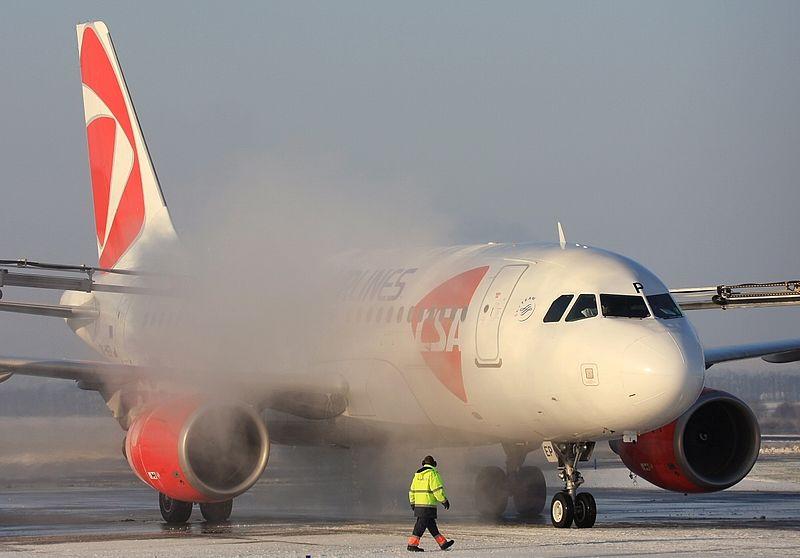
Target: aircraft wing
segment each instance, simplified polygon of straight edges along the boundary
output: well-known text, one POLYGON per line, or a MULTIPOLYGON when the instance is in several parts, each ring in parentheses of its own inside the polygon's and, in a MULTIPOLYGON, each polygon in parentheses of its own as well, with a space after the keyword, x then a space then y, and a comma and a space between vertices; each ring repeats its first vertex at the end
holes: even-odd
POLYGON ((310 419, 321 419, 332 418, 343 413, 347 406, 347 385, 334 381, 322 382, 318 377, 301 374, 240 374, 234 379, 230 376, 222 378, 204 371, 149 367, 96 361, 33 359, 0 356, 0 383, 14 375, 36 376, 77 381, 80 389, 100 391, 107 400, 111 394, 125 390, 140 393, 168 391, 170 385, 180 388, 202 385, 201 391, 217 394, 229 392, 233 389, 250 403, 262 409, 267 408, 310 419))
POLYGON ((800 338, 787 340, 728 346, 704 349, 706 368, 722 362, 760 357, 767 362, 774 363, 784 363, 800 361, 800 338))
POLYGON ((135 366, 102 362, 71 360, 50 360, 0 356, 0 374, 5 375, 6 379, 12 375, 34 376, 73 380, 79 383, 79 387, 86 389, 97 389, 93 386, 108 385, 120 385, 146 378, 146 371, 135 366))

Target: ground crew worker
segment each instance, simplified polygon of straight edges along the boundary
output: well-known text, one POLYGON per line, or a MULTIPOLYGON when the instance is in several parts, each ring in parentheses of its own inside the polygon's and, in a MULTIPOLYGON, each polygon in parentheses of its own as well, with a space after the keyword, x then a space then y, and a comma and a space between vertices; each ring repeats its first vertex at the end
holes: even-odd
POLYGON ((442 550, 447 550, 454 544, 454 540, 447 540, 439 531, 436 523, 437 513, 437 506, 440 502, 447 511, 450 506, 441 477, 436 468, 437 463, 432 456, 428 455, 422 460, 422 466, 414 475, 409 491, 409 499, 411 507, 417 519, 413 531, 413 535, 408 539, 407 551, 421 552, 425 550, 419 547, 420 538, 427 529, 439 545, 442 550))

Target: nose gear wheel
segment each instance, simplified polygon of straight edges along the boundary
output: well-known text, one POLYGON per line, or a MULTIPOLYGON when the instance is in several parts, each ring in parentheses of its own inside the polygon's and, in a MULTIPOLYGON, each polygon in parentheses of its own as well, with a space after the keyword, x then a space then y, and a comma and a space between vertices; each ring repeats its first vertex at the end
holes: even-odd
POLYGON ((574 514, 574 502, 567 491, 562 491, 555 494, 551 502, 551 523, 558 528, 567 528, 572 525, 574 514))
POLYGON ((574 522, 576 527, 581 528, 590 528, 594 525, 596 518, 596 505, 594 497, 590 493, 584 492, 577 495, 574 502, 574 522))

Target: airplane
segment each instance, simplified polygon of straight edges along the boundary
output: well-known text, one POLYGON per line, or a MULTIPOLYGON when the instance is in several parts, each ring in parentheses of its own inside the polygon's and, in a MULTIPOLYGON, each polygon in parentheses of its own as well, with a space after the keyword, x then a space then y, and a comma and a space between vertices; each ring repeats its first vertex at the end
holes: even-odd
POLYGON ((249 490, 266 470, 271 444, 365 447, 398 441, 411 444, 424 431, 426 447, 502 445, 506 466, 485 466, 475 480, 475 507, 484 518, 500 517, 511 502, 520 516, 540 515, 546 506, 547 489, 541 469, 524 465, 528 454, 541 448, 564 484, 550 502, 550 521, 557 528, 594 526, 598 507, 592 494, 582 490, 581 464, 589 460, 597 443, 607 441, 631 472, 668 491, 713 492, 733 486, 746 476, 758 458, 761 440, 759 425, 752 410, 736 396, 705 387, 705 369, 722 362, 758 357, 770 362, 800 361, 800 339, 714 348, 702 347, 686 311, 800 304, 800 281, 790 281, 669 289, 654 273, 627 257, 598 248, 567 242, 560 223, 555 243, 505 243, 349 253, 337 259, 334 329, 349 342, 336 344, 311 364, 252 375, 231 371, 197 382, 199 371, 168 350, 152 350, 171 331, 191 321, 175 293, 174 280, 144 268, 148 250, 181 251, 180 245, 106 24, 98 20, 76 26, 99 262, 97 266, 51 264, 24 260, 0 260, 0 286, 63 290, 59 305, 0 300, 1 311, 62 318, 80 339, 104 358, 93 361, 0 357, 0 381, 23 375, 75 380, 80 388, 98 391, 126 433, 123 453, 136 476, 158 493, 160 513, 167 523, 186 523, 197 503, 206 521, 225 521, 230 517, 234 498, 249 490))

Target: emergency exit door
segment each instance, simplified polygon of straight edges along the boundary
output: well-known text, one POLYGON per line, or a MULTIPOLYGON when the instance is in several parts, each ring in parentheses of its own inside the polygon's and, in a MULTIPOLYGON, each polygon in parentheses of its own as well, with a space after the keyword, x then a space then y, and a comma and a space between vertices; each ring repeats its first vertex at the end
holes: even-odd
POLYGON ((476 329, 476 364, 486 366, 500 366, 502 362, 499 343, 500 327, 502 317, 514 288, 522 275, 528 267, 527 265, 510 265, 502 268, 493 279, 478 310, 478 317, 476 329))

